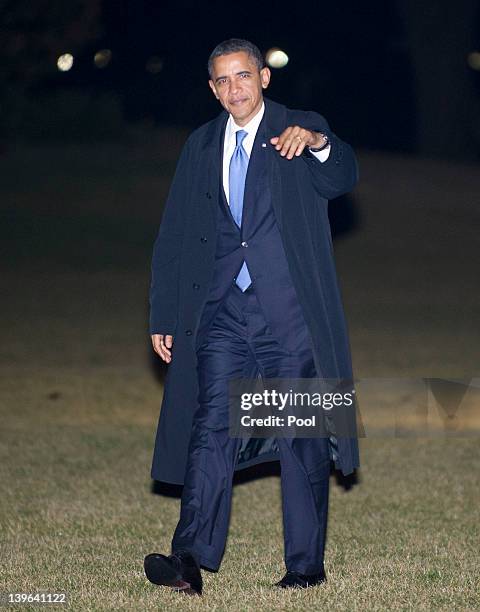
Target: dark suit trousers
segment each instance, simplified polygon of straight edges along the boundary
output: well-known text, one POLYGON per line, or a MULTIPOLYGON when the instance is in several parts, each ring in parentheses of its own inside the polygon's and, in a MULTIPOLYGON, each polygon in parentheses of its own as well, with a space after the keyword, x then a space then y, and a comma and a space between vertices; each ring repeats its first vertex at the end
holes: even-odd
MULTIPOLYGON (((181 548, 189 549, 204 567, 214 570, 219 568, 225 547, 231 510, 232 479, 241 440, 229 437, 228 380, 234 378, 255 378, 260 374, 264 378, 306 378, 316 376, 307 330, 302 318, 295 321, 286 317, 285 326, 296 326, 296 334, 286 333, 284 340, 273 338, 254 291, 243 293, 234 284, 220 307, 206 336, 197 350, 198 361, 199 405, 194 417, 181 504, 180 518, 172 540, 172 552, 181 548)), ((327 439, 277 438, 280 459, 285 561, 286 569, 308 574, 319 572, 323 566, 328 507, 330 463, 327 439)), ((269 508, 252 508, 251 521, 267 520, 269 508)))

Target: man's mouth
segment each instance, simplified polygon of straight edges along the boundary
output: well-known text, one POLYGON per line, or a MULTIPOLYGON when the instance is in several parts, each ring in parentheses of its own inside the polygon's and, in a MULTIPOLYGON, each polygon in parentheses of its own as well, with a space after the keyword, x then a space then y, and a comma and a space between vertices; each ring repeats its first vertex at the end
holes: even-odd
POLYGON ((243 98, 242 99, 234 100, 233 100, 229 103, 232 105, 239 105, 245 102, 248 99, 243 98))

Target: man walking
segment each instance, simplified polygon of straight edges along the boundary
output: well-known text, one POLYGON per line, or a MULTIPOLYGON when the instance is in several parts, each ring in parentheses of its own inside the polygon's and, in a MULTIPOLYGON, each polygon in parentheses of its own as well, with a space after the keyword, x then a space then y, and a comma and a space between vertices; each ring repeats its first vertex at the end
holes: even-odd
POLYGON ((326 580, 323 562, 327 521, 330 461, 346 475, 359 466, 357 439, 346 437, 239 439, 229 436, 229 380, 237 378, 352 378, 348 337, 336 278, 327 212, 328 200, 352 190, 359 177, 353 149, 334 134, 323 117, 314 112, 291 110, 262 96, 272 76, 258 48, 247 40, 231 39, 218 44, 208 60, 209 86, 224 109, 219 116, 191 133, 181 153, 153 253, 152 266, 150 331, 154 350, 169 365, 156 440, 151 477, 170 483, 183 484, 180 518, 174 534, 169 557, 158 552, 146 556, 144 566, 149 581, 191 594, 202 594, 201 566, 218 571, 228 532, 234 471, 263 461, 280 460, 286 574, 275 587, 309 587, 326 580))

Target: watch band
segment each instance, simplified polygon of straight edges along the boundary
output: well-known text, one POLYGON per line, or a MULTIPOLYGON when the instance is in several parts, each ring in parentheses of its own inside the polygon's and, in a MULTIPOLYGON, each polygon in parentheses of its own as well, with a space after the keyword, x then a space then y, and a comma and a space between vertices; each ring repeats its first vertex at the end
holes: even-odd
POLYGON ((325 149, 330 145, 330 141, 327 135, 323 134, 322 134, 325 140, 325 143, 319 148, 315 148, 309 147, 309 150, 312 152, 319 152, 325 149))

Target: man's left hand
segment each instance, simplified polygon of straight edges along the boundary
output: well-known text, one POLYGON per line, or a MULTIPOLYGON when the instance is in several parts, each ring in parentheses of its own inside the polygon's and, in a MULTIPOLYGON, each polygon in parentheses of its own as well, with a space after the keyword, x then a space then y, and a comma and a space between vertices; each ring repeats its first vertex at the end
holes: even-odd
POLYGON ((300 156, 306 146, 318 148, 325 144, 326 140, 322 133, 310 131, 299 126, 290 126, 283 131, 280 136, 271 138, 270 142, 280 154, 290 160, 295 156, 300 156))

